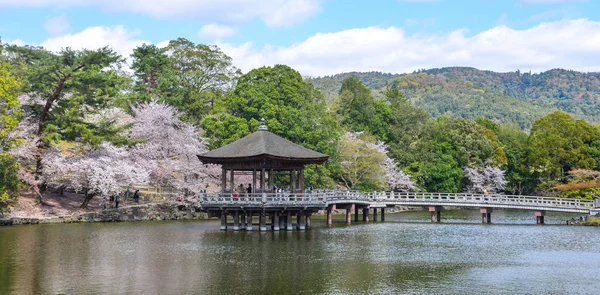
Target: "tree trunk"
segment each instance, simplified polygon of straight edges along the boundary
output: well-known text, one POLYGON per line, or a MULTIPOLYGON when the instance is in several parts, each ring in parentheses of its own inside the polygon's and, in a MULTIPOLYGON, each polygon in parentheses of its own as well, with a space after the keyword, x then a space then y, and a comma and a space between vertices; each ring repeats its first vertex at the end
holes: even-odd
POLYGON ((86 193, 85 198, 83 202, 80 206, 80 208, 85 209, 87 209, 87 207, 89 203, 95 195, 96 194, 90 194, 86 193))

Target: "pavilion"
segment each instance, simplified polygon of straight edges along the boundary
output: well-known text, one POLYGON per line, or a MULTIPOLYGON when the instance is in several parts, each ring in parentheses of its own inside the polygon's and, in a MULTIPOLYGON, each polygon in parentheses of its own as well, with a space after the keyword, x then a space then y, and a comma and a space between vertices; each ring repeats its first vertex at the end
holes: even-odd
POLYGON ((231 215, 234 219, 234 230, 239 228, 238 224, 240 214, 244 225, 244 216, 248 216, 248 224, 247 229, 252 230, 252 214, 258 214, 260 218, 260 229, 266 228, 265 221, 265 213, 271 217, 273 229, 278 230, 279 217, 283 215, 287 217, 285 226, 291 227, 291 220, 292 214, 298 216, 298 226, 302 226, 307 216, 310 223, 310 214, 322 208, 315 208, 311 210, 305 206, 297 208, 279 207, 275 204, 266 208, 263 204, 274 203, 279 196, 273 189, 276 175, 289 175, 289 188, 285 193, 287 198, 293 198, 302 202, 305 190, 304 181, 304 166, 308 164, 321 164, 327 161, 330 156, 305 148, 268 131, 263 118, 257 131, 232 143, 198 156, 199 160, 206 164, 217 164, 222 165, 221 187, 221 197, 232 201, 227 207, 207 208, 211 216, 220 216, 222 220, 222 228, 227 226, 227 216, 231 215), (235 174, 252 174, 252 193, 238 192, 239 198, 234 200, 232 192, 235 187, 235 174), (248 201, 262 198, 263 207, 259 208, 253 208, 248 201))

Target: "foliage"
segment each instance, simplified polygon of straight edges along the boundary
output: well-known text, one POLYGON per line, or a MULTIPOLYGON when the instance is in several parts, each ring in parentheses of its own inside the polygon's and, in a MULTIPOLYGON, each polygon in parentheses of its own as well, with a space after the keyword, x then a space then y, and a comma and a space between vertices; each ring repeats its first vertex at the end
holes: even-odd
MULTIPOLYGON (((342 82, 342 86, 340 90, 339 105, 336 112, 341 118, 341 125, 352 131, 360 132, 365 131, 374 135, 379 140, 388 141, 388 132, 389 119, 391 114, 391 110, 388 104, 383 101, 375 99, 371 92, 357 77, 352 76, 347 78, 342 82)), ((394 95, 390 91, 389 95, 394 95)))
POLYGON ((385 185, 385 178, 383 177, 386 173, 386 154, 376 145, 374 137, 366 133, 347 132, 342 137, 338 146, 342 170, 341 178, 345 186, 349 189, 370 190, 383 188, 385 185))
POLYGON ((321 93, 308 83, 304 82, 300 74, 288 66, 277 65, 273 67, 263 67, 255 69, 240 77, 233 92, 218 102, 212 113, 203 120, 202 126, 206 132, 210 148, 216 148, 236 140, 258 129, 260 119, 264 118, 270 131, 305 147, 330 155, 333 160, 318 169, 318 174, 313 173, 313 168, 306 169, 306 184, 318 186, 333 186, 334 171, 338 171, 336 160, 336 146, 340 136, 339 124, 327 109, 321 93))
POLYGON ((590 144, 597 144, 600 135, 599 131, 588 123, 582 120, 576 120, 567 114, 558 111, 539 119, 535 122, 531 131, 528 144, 528 161, 534 171, 544 176, 552 178, 562 177, 568 171, 579 168, 588 169, 593 169, 598 164, 590 152, 590 144))

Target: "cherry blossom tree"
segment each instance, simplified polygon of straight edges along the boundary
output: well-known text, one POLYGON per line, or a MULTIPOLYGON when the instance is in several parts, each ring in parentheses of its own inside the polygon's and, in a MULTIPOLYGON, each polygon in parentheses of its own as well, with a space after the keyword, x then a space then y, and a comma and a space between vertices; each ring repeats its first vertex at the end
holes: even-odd
POLYGON ((377 188, 387 187, 389 189, 397 191, 406 191, 417 188, 416 186, 405 173, 398 168, 396 161, 388 156, 388 147, 382 142, 376 142, 372 136, 361 132, 348 132, 342 136, 339 147, 342 169, 343 167, 342 179, 348 188, 353 188, 358 184, 364 187, 377 188))
POLYGON ((464 167, 464 177, 468 180, 468 184, 466 188, 468 192, 475 193, 480 193, 485 190, 491 193, 498 193, 503 191, 507 181, 505 180, 504 171, 498 168, 486 166, 482 168, 476 168, 464 167))
POLYGON ((221 171, 219 165, 205 165, 197 159, 197 155, 208 151, 205 139, 200 136, 200 130, 194 126, 180 120, 181 114, 172 106, 155 102, 148 102, 133 108, 133 126, 130 131, 131 139, 143 141, 131 149, 131 155, 135 162, 142 166, 149 173, 151 182, 157 185, 174 187, 189 192, 194 192, 206 188, 207 184, 216 185, 221 171))
POLYGON ((100 195, 105 196, 117 192, 124 186, 132 184, 145 184, 148 180, 148 172, 131 160, 129 151, 124 147, 116 147, 109 143, 103 143, 100 147, 75 156, 68 156, 63 152, 55 149, 47 154, 44 158, 44 174, 46 183, 49 185, 71 189, 77 192, 84 192, 86 198, 80 207, 85 208, 91 199, 95 196, 100 195))

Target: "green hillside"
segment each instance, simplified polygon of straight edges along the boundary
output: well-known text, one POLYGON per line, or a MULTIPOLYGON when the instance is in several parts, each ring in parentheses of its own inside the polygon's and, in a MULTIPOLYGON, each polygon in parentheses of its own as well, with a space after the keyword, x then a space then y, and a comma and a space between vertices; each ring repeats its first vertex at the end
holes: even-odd
POLYGON ((462 67, 445 68, 425 70, 402 75, 373 72, 360 73, 355 72, 310 79, 315 86, 321 89, 330 102, 336 97, 343 79, 349 76, 356 76, 377 94, 388 83, 397 80, 401 89, 412 103, 426 110, 435 117, 443 115, 454 117, 474 118, 482 116, 504 123, 515 122, 525 129, 529 128, 535 119, 556 110, 560 110, 592 122, 600 122, 600 73, 584 73, 560 69, 556 69, 536 74, 516 72, 500 73, 462 67))

